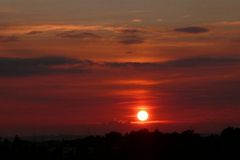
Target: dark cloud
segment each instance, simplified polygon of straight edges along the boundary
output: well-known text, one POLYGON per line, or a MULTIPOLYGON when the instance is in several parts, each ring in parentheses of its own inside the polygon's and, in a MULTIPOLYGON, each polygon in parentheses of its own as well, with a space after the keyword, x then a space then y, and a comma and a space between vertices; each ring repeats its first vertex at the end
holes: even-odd
POLYGON ((136 35, 124 35, 126 36, 122 36, 119 41, 120 43, 128 45, 137 44, 139 44, 144 43, 145 39, 143 37, 136 35))
POLYGON ((75 30, 71 31, 68 31, 62 32, 56 35, 61 38, 77 39, 87 40, 90 39, 98 39, 102 37, 94 33, 88 32, 86 32, 75 30))
POLYGON ((195 58, 180 59, 168 62, 164 65, 175 67, 183 67, 206 66, 226 65, 238 63, 240 63, 240 58, 238 57, 193 57, 195 58))
POLYGON ((235 57, 226 57, 218 58, 204 57, 200 57, 185 59, 179 59, 166 62, 141 63, 139 62, 105 62, 100 63, 89 60, 80 60, 63 57, 43 57, 39 58, 0 58, 0 76, 25 76, 38 75, 51 74, 74 73, 83 73, 83 71, 89 71, 93 69, 94 73, 97 73, 99 68, 110 68, 108 69, 121 68, 125 69, 127 68, 131 68, 135 70, 143 71, 143 70, 152 72, 164 70, 174 70, 178 68, 186 68, 203 67, 222 66, 236 64, 240 64, 240 59, 235 57))
POLYGON ((138 29, 134 29, 135 28, 131 29, 125 29, 121 30, 120 34, 121 32, 121 34, 119 38, 119 43, 125 44, 128 45, 139 44, 144 43, 145 39, 143 35, 144 33, 144 32, 138 29))
POLYGON ((41 58, 0 58, 0 76, 29 76, 33 75, 52 74, 61 73, 74 71, 72 67, 72 69, 67 69, 63 67, 61 69, 61 66, 67 65, 71 65, 79 63, 81 63, 80 61, 73 59, 61 57, 43 57, 41 58))
POLYGON ((129 62, 123 63, 106 63, 105 65, 113 67, 128 67, 148 69, 152 68, 153 69, 172 69, 180 67, 185 67, 189 68, 196 67, 203 67, 218 66, 236 64, 240 64, 240 58, 236 57, 193 57, 195 58, 178 59, 165 62, 147 63, 137 63, 139 62, 133 63, 134 62, 127 63, 129 62))
POLYGON ((0 42, 14 42, 19 40, 19 37, 15 36, 1 36, 0 34, 0 42))
POLYGON ((207 28, 194 26, 192 27, 178 28, 175 29, 176 32, 180 32, 187 33, 196 34, 205 33, 211 31, 207 28))
POLYGON ((138 29, 124 29, 120 31, 123 33, 128 34, 132 34, 143 33, 143 31, 138 29))

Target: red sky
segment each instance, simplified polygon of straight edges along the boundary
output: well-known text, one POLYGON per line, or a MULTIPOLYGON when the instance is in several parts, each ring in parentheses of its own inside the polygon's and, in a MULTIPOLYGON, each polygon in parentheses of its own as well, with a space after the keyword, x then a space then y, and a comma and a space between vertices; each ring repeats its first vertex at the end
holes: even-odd
POLYGON ((136 112, 143 107, 149 111, 151 121, 162 121, 150 127, 165 130, 177 130, 191 127, 204 132, 213 132, 228 126, 240 126, 240 99, 240 46, 240 21, 239 12, 240 2, 236 0, 214 0, 203 3, 199 0, 168 1, 164 0, 154 1, 133 0, 127 1, 104 0, 80 1, 31 0, 13 1, 1 0, 0 6, 0 134, 18 134, 73 133, 104 132, 112 129, 121 130, 129 130, 143 126, 129 124, 136 120, 136 112))

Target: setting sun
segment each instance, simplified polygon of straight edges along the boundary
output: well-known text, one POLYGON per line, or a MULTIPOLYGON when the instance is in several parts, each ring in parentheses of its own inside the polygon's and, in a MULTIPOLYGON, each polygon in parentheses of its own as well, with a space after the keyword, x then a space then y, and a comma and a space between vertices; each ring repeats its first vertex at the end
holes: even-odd
POLYGON ((143 110, 141 112, 140 110, 137 114, 137 117, 139 121, 144 121, 148 120, 149 116, 148 112, 147 112, 143 110))

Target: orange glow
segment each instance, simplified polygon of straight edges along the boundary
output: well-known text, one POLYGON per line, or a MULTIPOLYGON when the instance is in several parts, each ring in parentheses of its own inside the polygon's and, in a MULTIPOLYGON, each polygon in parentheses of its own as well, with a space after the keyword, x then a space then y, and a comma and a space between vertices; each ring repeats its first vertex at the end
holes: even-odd
POLYGON ((144 110, 140 111, 137 113, 137 116, 138 120, 143 122, 148 120, 149 116, 148 112, 147 112, 144 110))

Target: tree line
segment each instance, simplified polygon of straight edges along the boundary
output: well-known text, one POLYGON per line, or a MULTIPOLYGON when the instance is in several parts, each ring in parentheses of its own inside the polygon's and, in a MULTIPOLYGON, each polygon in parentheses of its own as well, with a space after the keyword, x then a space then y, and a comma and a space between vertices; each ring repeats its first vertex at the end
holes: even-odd
POLYGON ((225 129, 219 134, 215 134, 204 136, 194 132, 194 130, 187 130, 183 132, 164 133, 157 130, 151 132, 146 129, 144 129, 123 134, 116 132, 110 132, 103 136, 92 135, 86 136, 88 137, 72 140, 51 140, 36 142, 24 140, 17 136, 12 140, 0 138, 0 159, 7 160, 15 159, 32 160, 99 160, 103 159, 110 160, 166 160, 171 159, 175 160, 182 159, 188 160, 223 159, 240 159, 240 128, 234 128, 230 127, 225 129))

